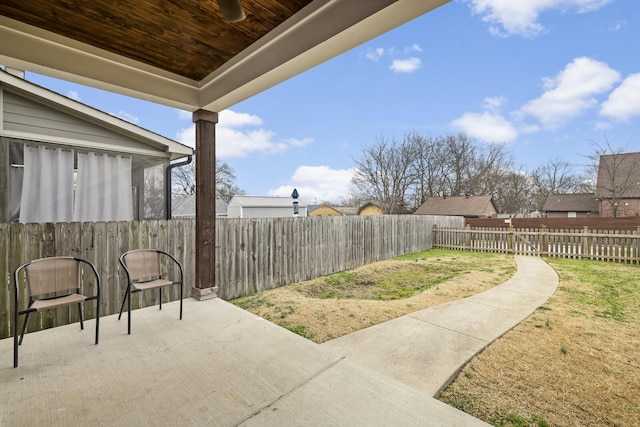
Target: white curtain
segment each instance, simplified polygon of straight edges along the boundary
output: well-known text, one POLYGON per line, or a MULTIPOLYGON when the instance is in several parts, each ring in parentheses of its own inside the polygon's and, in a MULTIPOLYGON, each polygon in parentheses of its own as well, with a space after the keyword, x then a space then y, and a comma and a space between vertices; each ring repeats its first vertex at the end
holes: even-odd
POLYGON ((132 186, 131 175, 131 157, 96 153, 78 152, 77 183, 73 219, 77 221, 85 222, 106 221, 126 221, 133 220, 132 186))
POLYGON ((23 223, 68 222, 72 221, 73 171, 73 152, 67 149, 49 147, 24 145, 24 170, 19 222, 23 223))

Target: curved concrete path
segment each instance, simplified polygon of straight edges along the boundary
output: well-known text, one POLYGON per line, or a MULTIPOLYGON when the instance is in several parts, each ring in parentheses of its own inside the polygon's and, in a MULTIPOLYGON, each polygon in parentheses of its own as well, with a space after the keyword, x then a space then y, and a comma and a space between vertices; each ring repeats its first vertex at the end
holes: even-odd
POLYGON ((500 285, 476 295, 409 314, 327 342, 322 345, 361 365, 372 369, 432 396, 437 396, 449 383, 466 363, 488 345, 525 319, 554 293, 558 285, 558 277, 554 270, 539 257, 527 256, 516 256, 517 272, 512 278, 500 285))

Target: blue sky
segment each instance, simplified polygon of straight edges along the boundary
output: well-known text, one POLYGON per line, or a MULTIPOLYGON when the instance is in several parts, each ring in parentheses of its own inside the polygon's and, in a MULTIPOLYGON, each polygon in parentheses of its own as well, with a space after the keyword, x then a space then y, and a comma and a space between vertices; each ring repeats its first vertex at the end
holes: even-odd
MULTIPOLYGON (((592 140, 640 152, 640 56, 636 48, 640 39, 640 0, 454 0, 440 8, 220 113, 217 131, 217 156, 236 171, 238 186, 248 194, 289 196, 295 186, 304 202, 338 201, 349 192, 354 158, 360 158, 362 150, 381 136, 399 139, 412 131, 432 137, 463 132, 485 144, 507 144, 518 168, 529 171, 555 158, 585 166, 586 156, 594 152, 592 140)), ((190 113, 29 73, 27 79, 193 147, 195 135, 190 113)))

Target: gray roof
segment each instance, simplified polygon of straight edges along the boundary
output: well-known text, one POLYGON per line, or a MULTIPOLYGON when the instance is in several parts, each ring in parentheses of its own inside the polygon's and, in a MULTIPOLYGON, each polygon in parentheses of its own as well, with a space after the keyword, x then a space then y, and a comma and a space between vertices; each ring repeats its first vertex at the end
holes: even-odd
POLYGON ((435 197, 429 198, 418 208, 414 214, 431 215, 450 215, 470 217, 482 217, 495 216, 498 212, 491 196, 458 196, 454 197, 435 197))
MULTIPOLYGON (((195 194, 181 196, 172 198, 172 217, 176 218, 195 217, 196 213, 195 204, 195 194)), ((216 200, 216 216, 226 216, 227 212, 227 203, 220 199, 216 200)))
MULTIPOLYGON (((236 204, 245 207, 291 207, 293 203, 293 199, 289 197, 255 196, 241 195, 243 196, 234 196, 228 204, 232 205, 236 204)), ((306 204, 300 201, 299 202, 298 206, 306 208, 306 204)))
POLYGON ((550 194, 546 200, 542 210, 549 212, 597 212, 599 209, 599 204, 595 197, 595 193, 582 193, 578 194, 550 194))

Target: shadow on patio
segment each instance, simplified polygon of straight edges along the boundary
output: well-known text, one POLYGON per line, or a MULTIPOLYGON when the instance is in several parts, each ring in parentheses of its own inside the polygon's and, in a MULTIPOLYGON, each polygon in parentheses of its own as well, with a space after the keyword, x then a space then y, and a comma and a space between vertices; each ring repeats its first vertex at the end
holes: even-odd
POLYGON ((479 421, 405 385, 349 361, 331 351, 219 299, 200 301, 185 299, 184 320, 178 321, 177 302, 167 303, 160 312, 157 306, 133 311, 131 336, 126 335, 126 313, 119 322, 116 315, 101 318, 100 345, 93 345, 93 321, 87 321, 82 332, 77 324, 27 334, 20 350, 20 367, 12 368, 12 338, 0 340, 0 385, 0 426, 34 425, 153 425, 228 426, 243 425, 276 426, 311 425, 404 425, 485 425, 479 421))

